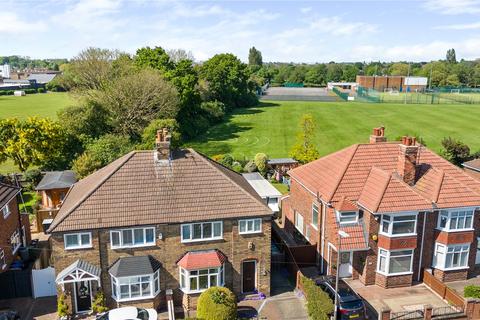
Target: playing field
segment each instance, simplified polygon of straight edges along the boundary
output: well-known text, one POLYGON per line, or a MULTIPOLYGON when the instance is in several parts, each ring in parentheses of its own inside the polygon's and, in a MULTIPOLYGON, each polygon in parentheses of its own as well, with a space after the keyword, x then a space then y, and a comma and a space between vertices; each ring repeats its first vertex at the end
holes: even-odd
POLYGON ((35 116, 56 118, 57 111, 66 107, 73 103, 67 93, 47 93, 43 94, 32 94, 21 97, 9 96, 0 96, 0 118, 8 118, 15 117, 24 119, 30 116, 35 116))
POLYGON ((382 125, 386 125, 386 134, 390 140, 406 134, 422 136, 428 147, 437 152, 441 149, 440 143, 443 137, 450 136, 465 142, 475 151, 480 150, 480 137, 478 130, 480 115, 480 105, 432 105, 372 103, 318 102, 281 101, 265 103, 255 108, 240 110, 233 115, 225 123, 215 126, 205 134, 189 145, 209 155, 222 154, 231 154, 238 159, 246 158, 251 160, 257 152, 264 152, 270 157, 286 157, 295 141, 300 119, 303 114, 309 113, 313 115, 317 126, 316 145, 322 156, 355 143, 367 142, 372 128, 382 125))

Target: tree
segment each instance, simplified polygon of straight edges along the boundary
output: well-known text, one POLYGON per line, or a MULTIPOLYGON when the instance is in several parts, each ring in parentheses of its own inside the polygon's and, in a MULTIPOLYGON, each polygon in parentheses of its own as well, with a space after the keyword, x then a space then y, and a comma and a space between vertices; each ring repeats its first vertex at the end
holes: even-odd
POLYGON ((297 136, 297 141, 290 152, 290 156, 298 161, 303 164, 315 160, 319 157, 319 153, 315 147, 313 143, 315 136, 315 125, 313 117, 309 114, 305 114, 302 118, 300 122, 301 130, 297 136))
POLYGON ((316 64, 316 65, 312 67, 306 72, 305 77, 305 82, 309 84, 317 84, 319 85, 326 84, 327 68, 325 64, 316 64))
POLYGON ((137 50, 136 55, 134 60, 136 65, 142 68, 148 67, 162 71, 164 73, 173 70, 175 65, 168 54, 163 48, 159 47, 152 48, 148 47, 144 47, 137 50))
POLYGON ((246 65, 241 62, 234 54, 217 54, 208 60, 201 66, 200 73, 201 78, 206 81, 206 98, 210 101, 219 101, 225 104, 227 108, 231 108, 251 106, 256 104, 257 100, 255 95, 251 90, 248 85, 249 74, 246 65))
POLYGON ((342 79, 345 81, 350 82, 354 82, 359 71, 356 66, 348 64, 349 65, 344 65, 343 70, 342 79))
POLYGON ((460 141, 452 138, 448 137, 443 139, 441 143, 443 148, 442 155, 449 161, 458 166, 461 166, 465 162, 471 160, 472 157, 470 153, 470 149, 467 145, 460 141))
POLYGON ((456 56, 456 54, 455 49, 451 48, 453 49, 448 49, 446 55, 446 61, 451 64, 453 64, 457 63, 456 56))
POLYGON ((194 61, 194 57, 192 52, 191 51, 187 51, 183 49, 170 49, 172 50, 168 50, 167 53, 172 61, 176 64, 177 63, 183 60, 187 60, 194 61))
POLYGON ((60 318, 64 318, 69 316, 70 314, 68 306, 66 303, 65 299, 65 295, 66 294, 62 293, 58 296, 57 303, 57 314, 59 317, 60 318))
POLYGON ((237 319, 237 305, 235 296, 227 287, 211 287, 204 292, 203 291, 198 300, 197 311, 197 318, 204 320, 233 320, 237 319))
POLYGON ((262 55, 261 52, 254 47, 253 47, 249 49, 248 63, 250 67, 251 66, 252 66, 260 68, 261 67, 263 63, 262 59, 262 55))
POLYGON ((409 65, 405 63, 395 63, 390 66, 389 71, 390 75, 395 76, 407 76, 409 72, 409 65))
POLYGON ((106 306, 106 302, 104 293, 100 290, 95 294, 93 301, 92 302, 92 312, 96 314, 102 313, 108 311, 108 309, 106 306))
POLYGON ((99 93, 98 102, 101 105, 107 110, 111 116, 111 123, 114 131, 123 135, 127 135, 135 139, 139 137, 144 128, 153 120, 158 118, 169 119, 176 117, 179 109, 179 102, 175 88, 162 77, 157 71, 149 69, 145 69, 136 73, 116 79, 109 87, 99 93))
POLYGON ((337 82, 342 80, 343 74, 343 70, 341 65, 334 63, 329 63, 327 66, 327 81, 330 82, 337 82))
POLYGON ((268 158, 266 154, 262 153, 257 153, 255 156, 254 161, 257 168, 259 172, 263 175, 266 171, 267 166, 267 162, 268 158))
POLYGON ((10 158, 21 172, 25 172, 30 166, 35 165, 41 166, 46 164, 50 161, 53 161, 60 156, 67 138, 65 133, 59 124, 46 118, 31 117, 26 120, 19 120, 15 118, 0 120, 0 162, 3 162, 10 158))

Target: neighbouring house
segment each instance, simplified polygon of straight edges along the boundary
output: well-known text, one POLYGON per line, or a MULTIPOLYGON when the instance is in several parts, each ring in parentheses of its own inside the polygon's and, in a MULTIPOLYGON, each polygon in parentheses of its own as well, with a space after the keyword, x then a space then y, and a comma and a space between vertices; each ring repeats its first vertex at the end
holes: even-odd
POLYGON ((25 247, 30 243, 30 227, 28 214, 21 214, 18 206, 17 197, 21 190, 20 188, 4 182, 0 182, 0 208, 1 212, 0 223, 0 273, 10 269, 10 268, 18 256, 20 248, 25 247))
POLYGON ((297 167, 299 162, 294 159, 290 158, 274 158, 276 159, 271 159, 267 160, 267 165, 269 169, 273 171, 273 176, 275 180, 279 181, 283 181, 286 176, 288 171, 297 167))
POLYGON ((50 72, 40 73, 31 73, 27 78, 27 80, 33 81, 37 84, 43 86, 52 81, 55 77, 59 75, 61 73, 58 71, 48 71, 50 72))
POLYGON ((45 232, 53 221, 70 188, 77 180, 74 172, 69 170, 64 171, 56 171, 46 172, 42 179, 36 187, 36 191, 41 197, 41 201, 39 208, 36 212, 36 223, 37 231, 41 232, 45 232))
POLYGON ((166 307, 166 295, 173 291, 174 306, 185 308, 186 313, 195 308, 199 294, 211 286, 227 286, 240 298, 249 295, 270 294, 271 226, 272 212, 241 175, 191 149, 170 150, 170 136, 166 130, 160 130, 157 135, 156 150, 146 151, 133 151, 74 184, 70 190, 50 228, 54 264, 58 289, 66 294, 68 304, 75 313, 88 312, 91 308, 91 298, 100 288, 104 292, 110 307, 131 305, 162 309, 166 307))
POLYGON ((422 281, 423 271, 431 268, 434 276, 442 281, 462 280, 476 273, 476 266, 480 261, 479 245, 480 225, 480 183, 460 169, 420 144, 413 137, 403 137, 401 141, 387 142, 383 128, 375 128, 368 144, 356 144, 290 171, 291 187, 289 196, 282 200, 282 214, 286 219, 284 224, 288 231, 299 233, 312 244, 317 246, 319 272, 327 274, 336 274, 337 254, 340 258, 338 272, 341 277, 359 279, 365 285, 377 285, 384 287, 410 286, 413 282, 422 281))
POLYGON ((251 173, 246 173, 242 174, 246 180, 256 192, 265 202, 274 213, 279 211, 279 201, 282 195, 277 189, 258 172, 251 173))
POLYGON ((463 163, 462 165, 466 173, 479 180, 480 180, 480 158, 479 158, 463 163))

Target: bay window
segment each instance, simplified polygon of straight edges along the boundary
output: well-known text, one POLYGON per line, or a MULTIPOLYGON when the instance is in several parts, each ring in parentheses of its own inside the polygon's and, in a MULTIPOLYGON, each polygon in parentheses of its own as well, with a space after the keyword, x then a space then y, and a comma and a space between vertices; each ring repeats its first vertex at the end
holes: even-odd
POLYGON ((303 235, 304 233, 304 221, 303 216, 296 211, 295 212, 295 226, 298 231, 303 235))
POLYGON ((469 230, 473 228, 473 217, 474 213, 473 210, 462 210, 450 211, 442 210, 439 215, 438 222, 438 229, 449 231, 469 230))
POLYGON ((135 276, 125 277, 119 277, 117 278, 111 275, 112 287, 112 297, 117 301, 124 301, 146 299, 155 297, 160 291, 159 276, 159 269, 155 273, 148 275, 135 276))
POLYGON ((443 270, 455 269, 468 268, 468 261, 470 244, 445 245, 440 243, 435 243, 435 249, 433 263, 433 267, 443 270))
POLYGON ((408 274, 412 272, 413 254, 413 250, 400 250, 390 251, 380 248, 379 249, 377 265, 377 272, 387 275, 393 275, 408 274))
POLYGON ((66 234, 64 236, 64 243, 65 249, 75 249, 90 248, 92 247, 91 234, 90 232, 82 232, 84 233, 80 233, 66 234))
POLYGON ((211 287, 216 286, 224 286, 224 265, 218 268, 213 268, 193 270, 187 270, 180 267, 180 287, 183 292, 188 293, 194 293, 201 292, 211 287))
POLYGON ((406 214, 388 215, 384 214, 382 217, 380 233, 390 236, 411 235, 415 235, 416 231, 417 215, 415 214, 406 214))
POLYGON ((136 247, 148 246, 152 246, 156 244, 155 239, 155 227, 148 227, 146 228, 135 228, 115 230, 110 231, 111 249, 123 248, 136 247))
POLYGON ((223 226, 222 221, 217 221, 213 222, 207 222, 187 224, 181 224, 181 242, 190 242, 210 240, 215 240, 223 238, 223 226))
POLYGON ((239 233, 242 234, 246 234, 257 233, 261 232, 261 228, 262 220, 261 218, 255 218, 257 219, 253 219, 239 220, 239 233))

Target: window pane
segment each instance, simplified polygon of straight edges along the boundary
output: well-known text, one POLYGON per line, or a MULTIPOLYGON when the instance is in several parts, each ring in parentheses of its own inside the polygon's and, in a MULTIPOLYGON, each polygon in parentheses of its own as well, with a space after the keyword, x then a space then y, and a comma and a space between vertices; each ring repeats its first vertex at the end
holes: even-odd
POLYGON ((389 273, 410 272, 410 268, 411 264, 412 256, 404 256, 400 257, 390 257, 389 273))
POLYGON ((463 227, 468 228, 472 228, 472 215, 468 214, 470 215, 467 215, 465 221, 465 226, 463 227))
POLYGON ((195 290, 199 289, 197 287, 197 277, 190 277, 190 290, 195 290))
POLYGON ((240 220, 239 224, 240 230, 240 232, 246 232, 246 221, 244 220, 240 220))
POLYGON ((146 240, 145 238, 146 243, 154 243, 154 237, 155 239, 154 233, 154 229, 150 228, 149 228, 145 230, 145 234, 146 240))
POLYGON ((66 247, 77 246, 78 246, 78 239, 77 235, 67 235, 65 236, 66 242, 66 247))
POLYGON ((202 225, 200 224, 193 224, 193 239, 201 239, 202 237, 201 233, 202 231, 202 225))
POLYGON ((261 229, 261 219, 255 219, 254 222, 254 231, 260 231, 261 229))
POLYGON ((457 229, 457 220, 458 218, 457 217, 453 218, 453 216, 450 222, 450 229, 457 229))
POLYGON ((440 227, 442 228, 446 228, 447 223, 448 219, 448 214, 442 212, 441 216, 440 217, 440 227))
POLYGON ((182 228, 182 239, 188 240, 186 239, 191 239, 190 226, 191 225, 183 225, 182 228))
POLYGON ((385 220, 385 216, 384 215, 384 219, 382 223, 382 232, 387 233, 388 233, 389 223, 389 221, 387 220, 385 220))
POLYGON ((118 232, 111 232, 111 242, 113 246, 120 246, 120 233, 118 232))
POLYGON ((137 297, 141 296, 140 295, 140 284, 136 283, 138 284, 131 284, 130 288, 131 290, 131 296, 132 298, 137 297))
POLYGON ((416 216, 414 215, 409 215, 407 216, 394 216, 394 221, 407 221, 416 220, 416 216))
POLYGON ((217 286, 217 275, 210 275, 210 287, 215 286, 217 286))
POLYGON ((413 221, 409 222, 394 222, 392 228, 392 234, 415 233, 414 226, 415 228, 415 222, 413 221))
POLYGON ((199 278, 199 289, 207 289, 208 287, 208 275, 200 275, 199 278))
POLYGON ((143 244, 144 242, 144 236, 143 229, 134 229, 134 243, 137 244, 143 244))
POLYGON ((253 220, 247 220, 247 229, 249 232, 253 231, 253 220))
POLYGON ((141 287, 142 289, 142 296, 150 296, 151 294, 150 282, 146 283, 142 283, 141 287))
POLYGON ((386 272, 386 257, 383 256, 379 256, 379 271, 386 272))
POLYGON ((123 245, 132 245, 133 243, 132 234, 131 230, 124 230, 122 231, 123 245))
POLYGON ((468 252, 463 252, 461 253, 460 266, 465 267, 463 266, 467 266, 468 258, 468 252))
POLYGON ((127 285, 121 285, 120 288, 120 297, 121 299, 125 298, 129 298, 129 286, 127 285))
POLYGON ((157 277, 158 278, 154 279, 155 292, 158 292, 159 290, 159 278, 157 273, 157 277))
POLYGON ((202 275, 208 274, 209 270, 208 272, 208 269, 201 269, 203 270, 199 270, 199 274, 202 275))
POLYGON ((318 226, 318 207, 314 204, 312 207, 312 223, 314 226, 318 226))
POLYGON ((210 223, 205 223, 201 226, 203 227, 203 238, 211 238, 212 236, 212 224, 210 223))
POLYGON ((180 284, 181 288, 185 288, 185 276, 182 272, 180 275, 180 284))
POLYGON ((218 222, 214 223, 214 237, 220 237, 222 236, 221 232, 222 224, 221 222, 218 222))
POLYGON ((82 234, 81 237, 81 244, 84 245, 89 245, 90 243, 90 234, 82 234))

